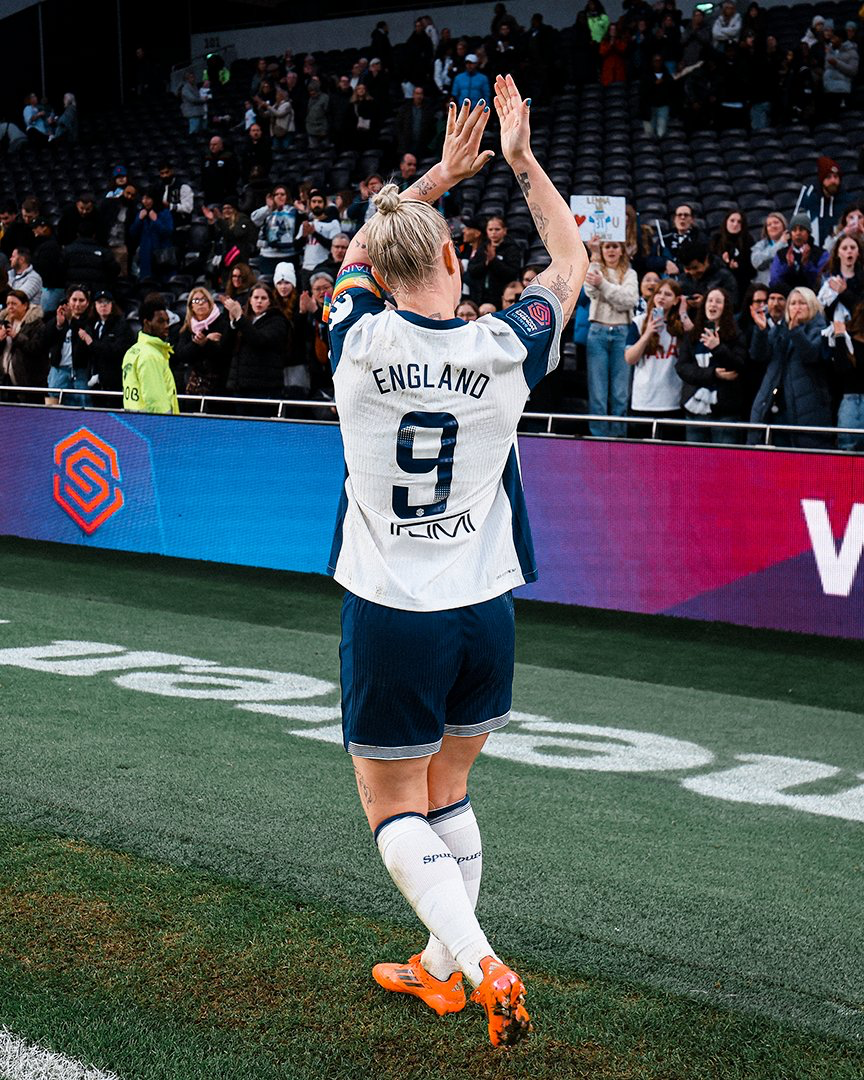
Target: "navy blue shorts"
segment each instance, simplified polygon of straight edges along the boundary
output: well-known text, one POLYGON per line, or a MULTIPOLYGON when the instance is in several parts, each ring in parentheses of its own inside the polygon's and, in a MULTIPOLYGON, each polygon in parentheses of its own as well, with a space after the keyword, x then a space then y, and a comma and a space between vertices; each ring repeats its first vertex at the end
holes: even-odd
POLYGON ((354 756, 380 759, 413 758, 431 755, 439 751, 444 735, 475 736, 506 725, 511 710, 514 657, 514 607, 510 592, 476 605, 434 612, 407 611, 378 605, 347 592, 342 606, 342 638, 340 649, 344 746, 354 756))

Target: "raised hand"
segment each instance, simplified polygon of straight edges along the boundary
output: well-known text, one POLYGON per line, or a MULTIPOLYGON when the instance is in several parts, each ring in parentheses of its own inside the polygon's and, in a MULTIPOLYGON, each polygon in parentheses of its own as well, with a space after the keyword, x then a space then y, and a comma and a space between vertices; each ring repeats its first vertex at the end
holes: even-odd
POLYGON ((453 102, 448 109, 446 130, 441 162, 445 175, 455 183, 474 175, 495 155, 491 150, 480 152, 480 143, 489 118, 489 110, 482 98, 472 110, 467 98, 459 110, 453 102))
POLYGON ((530 132, 529 113, 530 99, 524 102, 510 74, 505 77, 498 75, 495 81, 495 108, 500 120, 502 153, 511 166, 530 155, 530 132))

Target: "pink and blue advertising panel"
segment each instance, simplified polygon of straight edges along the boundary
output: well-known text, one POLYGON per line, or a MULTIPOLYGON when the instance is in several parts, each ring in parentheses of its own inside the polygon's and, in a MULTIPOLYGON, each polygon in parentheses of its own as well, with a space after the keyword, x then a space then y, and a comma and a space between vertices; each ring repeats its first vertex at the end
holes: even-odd
MULTIPOLYGON (((525 436, 520 441, 521 463, 541 580, 519 592, 523 598, 859 638, 864 631, 864 457, 787 451, 652 445, 525 436)), ((172 417, 3 405, 0 409, 0 534, 306 572, 324 572, 344 473, 339 432, 334 426, 188 416, 172 417)))

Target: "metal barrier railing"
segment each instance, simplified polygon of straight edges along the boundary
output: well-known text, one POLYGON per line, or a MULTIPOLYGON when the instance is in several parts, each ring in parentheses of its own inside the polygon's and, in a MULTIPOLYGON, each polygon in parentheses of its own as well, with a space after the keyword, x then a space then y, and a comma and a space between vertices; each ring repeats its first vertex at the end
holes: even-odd
MULTIPOLYGON (((593 424, 622 425, 649 429, 649 433, 642 439, 629 436, 623 441, 640 442, 652 441, 675 442, 687 440, 657 440, 658 428, 732 429, 741 433, 744 441, 749 430, 761 433, 761 442, 747 444, 749 449, 803 449, 807 452, 840 453, 861 453, 828 447, 799 448, 775 445, 772 440, 776 433, 787 432, 791 435, 824 435, 835 437, 840 434, 863 435, 861 429, 700 420, 685 418, 618 416, 601 416, 590 414, 524 412, 519 422, 541 423, 540 431, 532 427, 524 433, 556 438, 607 438, 574 431, 556 431, 555 427, 593 424)), ((335 403, 325 399, 283 399, 181 394, 177 396, 180 403, 193 403, 198 407, 181 415, 228 419, 273 420, 295 423, 325 423, 338 425, 335 403), (250 405, 274 410, 272 416, 249 416, 240 410, 250 405), (285 416, 288 409, 317 413, 308 419, 297 415, 285 416), (208 406, 225 404, 231 407, 225 412, 209 412, 208 406), (325 419, 323 413, 333 414, 325 419)), ((121 406, 122 391, 65 388, 53 390, 42 387, 3 387, 14 394, 39 396, 39 401, 0 401, 0 405, 11 404, 40 408, 59 407, 72 409, 93 408, 115 412, 124 411, 121 406), (101 407, 92 403, 92 399, 113 399, 111 404, 101 407), (45 398, 57 399, 57 405, 46 405, 45 398), (91 399, 86 406, 74 399, 82 398, 91 399)), ((694 446, 705 445, 722 448, 741 448, 743 441, 726 443, 687 443, 694 446)))

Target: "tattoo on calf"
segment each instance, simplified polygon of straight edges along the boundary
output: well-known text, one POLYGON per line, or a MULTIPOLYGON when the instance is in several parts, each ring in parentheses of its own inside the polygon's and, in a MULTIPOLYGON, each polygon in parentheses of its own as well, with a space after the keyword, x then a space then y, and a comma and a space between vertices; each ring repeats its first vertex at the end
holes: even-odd
POLYGON ((375 796, 365 780, 362 774, 355 765, 354 770, 359 794, 364 805, 369 806, 375 801, 375 796))

